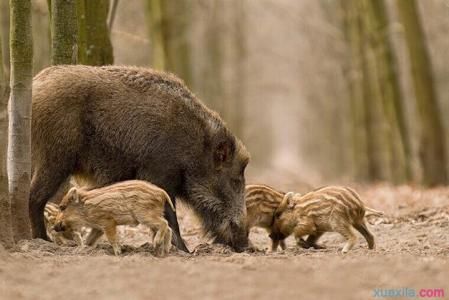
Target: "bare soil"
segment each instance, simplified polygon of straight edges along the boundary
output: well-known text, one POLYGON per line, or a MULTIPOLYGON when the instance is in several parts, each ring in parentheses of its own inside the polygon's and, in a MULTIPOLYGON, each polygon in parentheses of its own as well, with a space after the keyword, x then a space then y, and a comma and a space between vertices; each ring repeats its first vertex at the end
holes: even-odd
POLYGON ((113 256, 112 248, 104 241, 96 248, 61 247, 43 240, 21 241, 13 251, 7 251, 0 247, 0 299, 201 299, 373 299, 375 289, 399 289, 444 288, 446 299, 449 295, 449 188, 425 190, 409 186, 393 187, 386 185, 356 187, 369 206, 385 211, 386 215, 381 218, 371 217, 369 221, 377 243, 376 250, 368 250, 366 243, 361 236, 355 249, 344 255, 339 252, 344 243, 340 235, 327 233, 320 242, 328 247, 323 250, 312 250, 298 249, 290 237, 286 252, 268 253, 269 239, 263 229, 253 229, 250 238, 259 251, 236 253, 224 246, 210 244, 206 237, 202 236, 201 227, 193 214, 185 208, 179 210, 183 235, 193 253, 187 254, 173 249, 169 256, 164 258, 154 258, 146 229, 142 227, 121 229, 123 255, 119 257, 113 256))

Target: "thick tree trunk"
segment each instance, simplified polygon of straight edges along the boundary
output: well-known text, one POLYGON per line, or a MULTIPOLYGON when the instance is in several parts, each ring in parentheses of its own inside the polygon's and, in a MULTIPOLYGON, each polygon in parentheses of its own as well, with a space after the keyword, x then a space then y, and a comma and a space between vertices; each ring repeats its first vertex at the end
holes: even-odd
POLYGON ((7 157, 8 133, 8 118, 7 107, 9 92, 9 87, 4 70, 2 59, 2 48, 1 37, 0 39, 0 229, 0 244, 8 248, 12 246, 14 242, 12 231, 11 207, 9 197, 8 187, 7 164, 6 165, 7 157))
POLYGON ((147 23, 149 28, 149 32, 151 47, 151 66, 155 69, 162 70, 166 70, 166 57, 167 55, 165 47, 165 41, 163 36, 162 23, 162 7, 161 0, 146 0, 146 13, 147 23))
POLYGON ((387 133, 389 142, 390 162, 392 169, 392 179, 397 183, 409 180, 413 177, 411 173, 411 150, 409 134, 406 126, 401 94, 397 72, 397 64, 393 52, 393 48, 388 35, 388 18, 384 0, 366 0, 362 3, 364 10, 364 24, 368 38, 368 44, 374 56, 370 71, 375 79, 375 83, 378 98, 382 105, 384 117, 386 123, 388 127, 387 133))
POLYGON ((77 29, 76 6, 76 0, 55 0, 51 2, 51 30, 52 52, 52 65, 69 64, 76 64, 77 60, 77 29))
POLYGON ((425 184, 431 185, 446 184, 448 179, 447 168, 447 155, 445 147, 445 135, 441 119, 440 112, 435 89, 430 57, 426 46, 425 37, 422 28, 417 6, 415 0, 397 0, 397 5, 400 18, 404 28, 406 44, 408 49, 412 75, 417 102, 420 113, 421 133, 419 151, 423 169, 423 179, 425 184))
POLYGON ((78 61, 80 64, 93 65, 108 65, 113 64, 113 51, 107 22, 109 7, 109 0, 98 0, 94 1, 86 0, 77 0, 78 31, 79 39, 78 48, 79 46, 78 61))
POLYGON ((22 239, 27 239, 31 237, 28 203, 29 201, 31 165, 31 109, 32 87, 32 56, 33 54, 31 28, 31 0, 10 0, 10 41, 11 63, 11 94, 9 108, 9 137, 7 166, 8 170, 9 190, 11 201, 14 238, 16 241, 22 239))

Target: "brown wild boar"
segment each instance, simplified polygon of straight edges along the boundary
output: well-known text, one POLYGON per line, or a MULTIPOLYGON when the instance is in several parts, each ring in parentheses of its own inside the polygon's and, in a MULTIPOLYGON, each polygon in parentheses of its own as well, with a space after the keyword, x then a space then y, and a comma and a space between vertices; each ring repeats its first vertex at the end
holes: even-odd
MULTIPOLYGON (((245 186, 245 200, 247 212, 247 228, 248 234, 252 227, 260 227, 266 229, 271 236, 275 211, 279 206, 285 194, 285 193, 278 191, 273 188, 266 185, 254 184, 245 186)), ((272 240, 272 251, 276 251, 279 243, 282 249, 285 249, 285 243, 284 239, 280 240, 273 237, 272 240)))
POLYGON ((167 202, 174 210, 174 207, 168 194, 160 188, 150 183, 138 180, 131 180, 118 183, 101 188, 89 190, 73 188, 69 191, 60 204, 61 213, 58 216, 54 227, 55 231, 60 232, 71 230, 79 230, 84 226, 96 229, 97 233, 93 239, 93 244, 95 244, 99 237, 104 233, 111 244, 114 250, 115 255, 119 255, 121 252, 117 237, 116 226, 121 225, 130 225, 134 226, 140 224, 146 225, 153 232, 153 246, 157 255, 163 255, 169 252, 171 244, 172 232, 163 216, 164 210, 164 206, 167 202))
POLYGON ((77 231, 67 230, 64 232, 56 232, 54 229, 56 222, 57 217, 60 212, 59 205, 52 202, 48 202, 45 207, 44 214, 44 218, 46 229, 47 234, 52 241, 59 245, 65 245, 69 244, 69 241, 75 241, 77 245, 83 247, 84 245, 82 236, 81 232, 77 231))
POLYGON ((368 228, 365 219, 365 212, 367 211, 375 215, 382 215, 382 212, 366 207, 356 192, 348 187, 334 186, 327 186, 308 193, 302 196, 291 193, 287 193, 276 211, 272 235, 280 239, 288 236, 294 234, 299 244, 302 244, 301 239, 304 236, 309 235, 305 243, 308 247, 321 248, 316 243, 319 238, 326 232, 339 232, 347 241, 342 250, 343 254, 347 252, 353 247, 357 240, 357 237, 353 229, 355 229, 361 233, 367 241, 369 249, 373 249, 375 245, 374 237, 368 228))
MULTIPOLYGON (((43 213, 46 202, 54 195, 66 179, 72 175, 89 180, 91 187, 100 187, 126 180, 137 179, 151 182, 165 190, 173 201, 177 198, 182 200, 196 212, 207 232, 218 242, 229 245, 238 250, 247 246, 248 239, 244 222, 244 193, 245 181, 244 172, 250 157, 244 146, 228 129, 217 113, 209 109, 176 77, 170 74, 143 68, 120 66, 110 66, 98 67, 73 65, 69 66, 53 66, 43 70, 33 80, 32 132, 32 179, 30 195, 30 215, 34 237, 46 238, 43 213)), ((165 215, 174 233, 173 243, 179 248, 188 251, 181 238, 175 212, 166 204, 165 215)), ((92 230, 85 243, 90 245, 98 232, 92 230)))

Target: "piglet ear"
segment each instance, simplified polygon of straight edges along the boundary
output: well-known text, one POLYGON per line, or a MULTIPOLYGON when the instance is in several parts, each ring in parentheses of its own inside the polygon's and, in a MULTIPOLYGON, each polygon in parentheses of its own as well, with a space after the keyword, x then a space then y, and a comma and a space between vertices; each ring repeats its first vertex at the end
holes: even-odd
POLYGON ((79 203, 79 194, 76 187, 72 187, 74 188, 71 188, 68 194, 68 198, 70 199, 70 202, 77 204, 79 203))
POLYGON ((224 163, 226 162, 230 159, 231 155, 231 148, 228 142, 224 141, 225 142, 220 142, 214 150, 214 159, 215 165, 217 169, 221 169, 224 163))

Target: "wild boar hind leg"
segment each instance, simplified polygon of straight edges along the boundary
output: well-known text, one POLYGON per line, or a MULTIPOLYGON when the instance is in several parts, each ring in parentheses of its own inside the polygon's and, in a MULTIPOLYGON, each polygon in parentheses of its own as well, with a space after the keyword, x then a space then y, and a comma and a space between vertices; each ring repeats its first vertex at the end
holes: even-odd
POLYGON ((29 210, 33 237, 48 240, 44 221, 44 209, 47 202, 53 195, 57 193, 60 187, 67 179, 70 173, 70 168, 59 163, 56 159, 55 161, 43 164, 43 167, 35 166, 33 177, 31 183, 29 203, 29 210))

